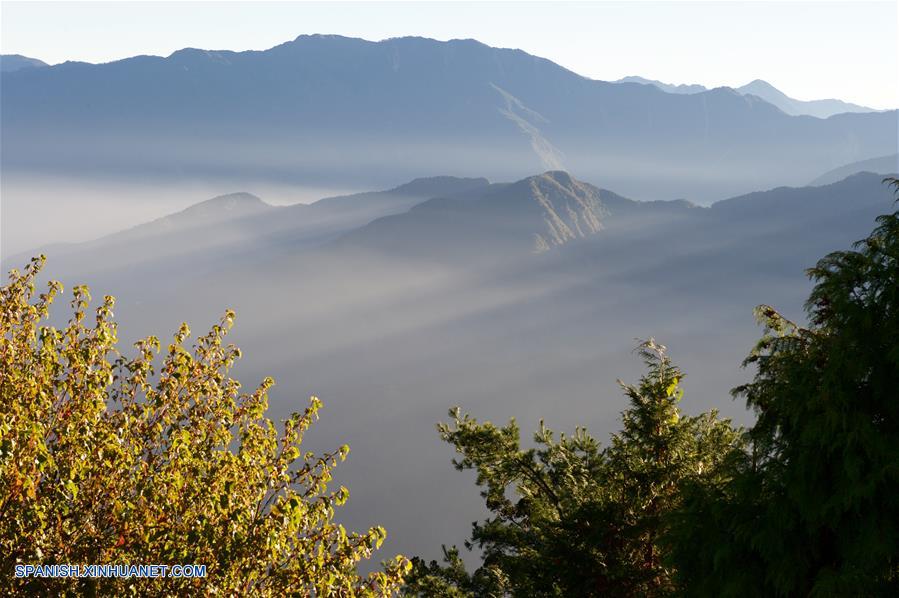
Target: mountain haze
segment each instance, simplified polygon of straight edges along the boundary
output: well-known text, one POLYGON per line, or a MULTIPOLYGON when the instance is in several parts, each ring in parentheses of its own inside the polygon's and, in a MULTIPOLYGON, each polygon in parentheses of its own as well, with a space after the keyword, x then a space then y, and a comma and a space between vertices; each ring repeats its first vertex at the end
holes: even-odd
POLYGON ((837 182, 853 174, 861 172, 871 172, 885 175, 899 173, 899 154, 893 154, 888 156, 884 156, 867 160, 851 163, 829 171, 819 176, 808 184, 812 186, 819 186, 837 182))
MULTIPOLYGON (((232 339, 246 352, 236 375, 246 381, 273 375, 278 384, 271 394, 272 416, 277 420, 302 407, 305 394, 321 395, 326 407, 308 444, 311 451, 348 441, 354 449, 337 480, 353 489, 343 522, 355 529, 374 519, 390 530, 387 550, 437 557, 434 539, 461 544, 468 522, 483 516, 478 495, 446 469, 452 454, 435 439, 433 427, 453 404, 497 422, 515 413, 524 429, 534 429, 541 418, 561 430, 584 424, 600 438, 616 428, 623 404, 615 378, 632 379, 640 370, 631 353, 635 337, 657 336, 689 374, 683 408, 694 413, 715 406, 744 424, 749 418, 740 405, 722 398, 747 375, 737 367, 759 336, 751 308, 766 301, 801 322, 801 307, 809 286, 802 272, 822 256, 866 235, 875 217, 894 205, 880 175, 862 173, 826 186, 762 190, 698 208, 687 202, 635 202, 555 170, 508 183, 434 177, 384 191, 285 207, 268 206, 249 193, 219 197, 153 223, 86 244, 49 248, 48 274, 67 283, 89 283, 94 293, 117 295, 116 316, 126 344, 142 336, 176 330, 183 319, 200 331, 228 307, 239 314, 232 339), (535 235, 564 230, 559 221, 572 233, 542 252, 535 251, 535 235), (367 219, 379 202, 393 211, 367 219), (595 216, 600 226, 584 227, 595 216)), ((22 259, 6 260, 2 267, 22 266, 22 259)))
MULTIPOLYGON (((2 269, 20 268, 39 252, 49 256, 40 280, 89 285, 94 296, 114 295, 120 346, 154 335, 163 340, 187 321, 194 332, 209 329, 227 309, 237 313, 231 340, 245 353, 232 372, 249 386, 272 375, 269 415, 276 423, 305 408, 309 394, 323 398, 322 418, 302 442, 316 453, 348 443, 353 451, 334 481, 353 490, 339 523, 356 530, 376 522, 390 531, 384 551, 434 558, 441 542, 459 545, 484 510, 465 473, 450 472, 451 453, 433 429, 453 405, 495 422, 514 414, 524 430, 542 423, 567 433, 583 425, 605 444, 627 403, 615 379, 636 380, 643 370, 632 353, 637 339, 658 338, 687 373, 682 408, 692 414, 715 407, 742 426, 754 417, 729 393, 752 374, 739 367, 760 336, 752 308, 768 303, 802 326, 810 266, 868 234, 876 218, 897 205, 882 176, 898 169, 899 111, 875 111, 836 100, 798 101, 759 79, 739 88, 669 85, 635 76, 612 82, 589 79, 544 58, 467 39, 394 38, 376 42, 333 35, 304 35, 260 52, 184 48, 166 56, 136 56, 103 64, 68 62, 51 66, 19 55, 2 56, 0 80, 0 190, 3 196, 3 236, 16 233, 15 253, 3 246, 2 269)), ((48 324, 63 329, 61 309, 48 324)))
POLYGON ((262 254, 275 248, 281 251, 297 251, 322 244, 375 219, 404 211, 431 198, 446 197, 475 193, 490 186, 488 179, 440 176, 420 178, 387 190, 324 198, 309 204, 300 203, 284 206, 272 206, 251 193, 239 192, 220 196, 194 204, 185 209, 87 243, 61 244, 40 247, 5 259, 5 264, 24 259, 41 252, 61 257, 63 269, 78 263, 81 271, 92 272, 94 263, 99 270, 114 270, 134 262, 154 261, 163 264, 178 257, 200 263, 220 260, 227 255, 234 257, 250 254, 262 254))
POLYGON ((567 170, 628 196, 651 200, 682 197, 701 203, 755 189, 803 183, 836 166, 894 152, 897 138, 896 112, 843 114, 824 120, 789 116, 765 101, 724 88, 686 95, 665 93, 649 85, 594 81, 522 51, 490 47, 473 40, 436 41, 422 38, 398 38, 378 42, 314 34, 262 51, 235 52, 183 49, 167 57, 140 56, 105 64, 70 63, 2 74, 3 170, 66 173, 82 176, 138 176, 158 181, 188 177, 218 180, 225 177, 246 189, 254 179, 290 184, 350 184, 372 187, 434 171, 512 181, 545 170, 567 170))
POLYGON ((433 425, 455 403, 495 421, 516 412, 523 428, 534 428, 541 417, 561 429, 585 424, 602 438, 613 429, 623 404, 612 380, 636 374, 631 352, 636 335, 662 338, 690 375, 684 408, 693 411, 715 406, 745 422, 740 404, 721 400, 743 375, 737 366, 759 335, 750 309, 766 301, 796 317, 809 286, 802 272, 819 257, 864 236, 876 215, 890 208, 891 196, 877 175, 861 174, 824 187, 772 189, 698 208, 684 202, 633 202, 556 171, 501 184, 443 199, 424 199, 411 209, 314 243, 299 244, 306 232, 286 226, 275 243, 265 231, 295 209, 294 227, 308 207, 261 208, 259 214, 146 238, 139 242, 110 239, 49 253, 53 278, 90 284, 93 290, 118 296, 116 314, 123 329, 137 336, 175 330, 183 318, 200 330, 221 310, 234 307, 238 315, 234 338, 248 356, 240 364, 240 378, 250 380, 271 374, 279 383, 272 395, 273 417, 286 417, 307 393, 322 396, 327 407, 309 448, 348 441, 354 452, 340 472, 340 482, 354 489, 345 523, 356 527, 373 517, 390 529, 390 549, 435 557, 433 538, 460 543, 467 523, 481 515, 478 497, 445 470, 451 455, 434 438, 433 425), (572 229, 568 208, 600 214, 600 230, 535 253, 534 234, 544 232, 552 218, 540 198, 572 229), (190 252, 165 253, 180 239, 215 240, 190 252), (235 244, 230 226, 243 232, 235 244), (134 251, 118 262, 122 251, 134 251))
POLYGON ((792 115, 808 115, 820 118, 827 118, 836 114, 845 113, 870 112, 874 109, 834 99, 824 99, 807 101, 797 100, 788 96, 767 82, 758 79, 736 89, 744 95, 755 95, 776 106, 786 113, 792 115))
MULTIPOLYGON (((162 230, 167 230, 204 227, 216 224, 220 222, 259 213, 272 207, 253 194, 242 192, 237 192, 216 197, 193 205, 180 212, 162 218, 143 227, 157 227, 162 230)), ((134 232, 143 228, 137 227, 134 232)))
MULTIPOLYGON (((733 89, 743 95, 752 95, 758 97, 775 106, 788 115, 806 115, 821 118, 827 118, 836 114, 856 112, 874 112, 871 108, 834 99, 828 99, 804 101, 791 98, 766 81, 757 79, 747 84, 733 89)), ((693 94, 708 91, 706 86, 695 84, 684 84, 674 85, 637 76, 629 76, 616 81, 616 83, 625 83, 630 82, 656 86, 667 93, 684 94, 693 94)))

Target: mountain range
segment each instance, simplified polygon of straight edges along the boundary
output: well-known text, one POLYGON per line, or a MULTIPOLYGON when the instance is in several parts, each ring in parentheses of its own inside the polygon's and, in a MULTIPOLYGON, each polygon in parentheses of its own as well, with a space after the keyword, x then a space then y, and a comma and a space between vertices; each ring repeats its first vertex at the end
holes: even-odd
MULTIPOLYGON (((874 109, 834 99, 826 99, 806 101, 791 98, 766 81, 760 79, 756 79, 745 85, 731 89, 743 95, 753 95, 775 106, 788 115, 806 115, 821 118, 826 118, 838 114, 847 113, 874 112, 874 109)), ((637 76, 629 76, 615 82, 620 83, 636 83, 652 85, 668 93, 681 94, 693 94, 708 91, 707 87, 697 84, 682 84, 674 85, 637 76)))
POLYGON ((5 259, 6 263, 26 259, 37 252, 60 256, 59 266, 65 270, 71 267, 84 274, 115 271, 136 262, 164 264, 173 259, 188 258, 197 263, 208 261, 220 262, 224 255, 235 256, 245 253, 257 255, 272 251, 293 252, 323 244, 381 217, 402 212, 433 197, 447 197, 475 193, 490 186, 486 179, 441 176, 416 179, 392 189, 323 198, 310 204, 298 203, 285 206, 270 205, 252 193, 244 192, 231 193, 200 202, 180 211, 86 243, 59 243, 47 245, 5 259))
POLYGON ((524 430, 543 420, 558 430, 584 424, 601 440, 616 427, 625 402, 614 379, 634 380, 642 371, 632 352, 636 338, 657 337, 687 372, 683 410, 694 413, 713 407, 745 424, 751 417, 728 393, 749 375, 738 367, 759 336, 751 311, 759 303, 771 304, 799 323, 810 284, 803 274, 817 259, 868 234, 877 215, 896 208, 883 176, 896 171, 897 111, 842 113, 819 119, 755 82, 740 89, 661 88, 641 81, 597 82, 522 51, 490 47, 473 40, 392 39, 379 42, 316 34, 261 51, 238 52, 183 49, 167 57, 139 56, 105 64, 67 63, 51 66, 4 55, 0 103, 4 208, 21 201, 27 216, 3 227, 44 227, 55 217, 74 229, 107 211, 131 226, 83 243, 42 243, 26 254, 3 255, 2 268, 21 267, 38 250, 48 255, 47 276, 115 296, 121 347, 147 335, 174 332, 183 320, 202 331, 229 307, 238 313, 232 339, 246 355, 233 372, 247 387, 272 374, 271 415, 276 421, 303 407, 308 394, 321 396, 326 408, 303 448, 328 450, 348 441, 354 452, 336 474, 354 492, 341 521, 354 530, 377 521, 391 531, 386 551, 437 557, 439 541, 461 544, 467 523, 484 515, 479 497, 450 473, 451 454, 432 428, 454 404, 494 422, 515 414, 524 430), (185 186, 199 202, 162 210, 162 196, 175 193, 173 182, 210 183, 185 186), (299 189, 372 190, 328 196, 309 203, 296 203, 299 189), (134 219, 131 204, 143 189, 159 209, 134 219), (110 200, 90 203, 98 188, 85 181, 108 181, 110 200), (46 179, 54 182, 56 194, 41 193, 46 179), (70 202, 76 210, 49 209, 70 202))
MULTIPOLYGON (((859 173, 828 185, 758 191, 699 207, 686 201, 638 202, 556 170, 504 184, 480 178, 430 177, 386 190, 324 199, 308 205, 275 206, 246 191, 217 197, 157 220, 88 243, 48 247, 48 274, 69 284, 88 283, 95 292, 116 295, 122 347, 141 336, 175 330, 183 319, 200 331, 228 307, 239 314, 233 339, 247 355, 235 373, 246 385, 272 374, 278 382, 270 400, 276 420, 299 408, 308 393, 323 397, 326 407, 308 446, 314 450, 349 441, 354 453, 337 475, 353 492, 344 523, 355 528, 374 518, 390 530, 391 550, 437 557, 433 539, 461 543, 466 522, 479 518, 482 506, 448 471, 451 452, 438 442, 432 427, 455 404, 494 421, 515 412, 524 430, 544 419, 558 429, 586 425, 601 438, 613 429, 624 403, 613 380, 640 374, 631 352, 635 337, 657 336, 689 374, 683 408, 694 413, 713 406, 745 423, 749 417, 727 392, 747 375, 737 367, 758 336, 751 310, 758 303, 772 303, 798 322, 809 285, 802 272, 820 257, 865 236, 877 215, 892 209, 892 195, 876 173, 859 173)), ((3 269, 23 265, 25 256, 4 259, 3 269)))
POLYGON ((69 63, 2 73, 3 172, 51 173, 61 176, 112 178, 138 177, 151 182, 179 179, 230 180, 240 188, 262 179, 287 184, 331 184, 337 181, 362 187, 387 186, 431 171, 512 181, 542 170, 565 170, 637 199, 685 198, 703 205, 722 197, 785 184, 800 185, 839 165, 894 153, 897 143, 897 112, 843 113, 824 119, 790 115, 761 98, 722 88, 691 94, 666 93, 651 85, 595 81, 519 50, 493 48, 472 40, 437 41, 423 38, 398 38, 375 42, 329 35, 303 36, 265 51, 232 52, 182 49, 167 57, 139 56, 104 64, 69 63))

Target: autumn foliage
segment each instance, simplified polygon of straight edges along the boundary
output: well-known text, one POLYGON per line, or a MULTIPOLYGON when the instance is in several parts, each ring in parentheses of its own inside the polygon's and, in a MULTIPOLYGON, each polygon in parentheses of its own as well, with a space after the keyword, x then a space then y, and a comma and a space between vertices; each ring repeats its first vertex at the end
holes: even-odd
POLYGON ((241 352, 223 341, 235 318, 231 311, 190 349, 185 346, 191 330, 184 323, 165 348, 155 336, 138 341, 133 357, 119 352, 112 297, 107 296, 90 314, 88 288, 74 287, 71 318, 62 330, 46 324, 52 303, 63 287, 51 281, 43 294, 34 289, 44 258, 33 260, 24 273, 12 271, 8 285, 0 288, 0 576, 11 594, 183 595, 191 593, 264 596, 303 595, 328 596, 389 595, 400 582, 408 562, 400 556, 365 578, 357 573, 356 564, 371 557, 384 540, 386 531, 376 526, 363 533, 349 533, 334 521, 335 509, 348 499, 347 488, 329 489, 332 468, 347 456, 348 446, 320 456, 301 450, 304 434, 316 418, 322 403, 314 396, 304 411, 291 416, 279 429, 266 415, 271 378, 247 393, 228 373, 241 352), (15 579, 15 564, 206 564, 208 576, 199 579, 151 578, 15 579))

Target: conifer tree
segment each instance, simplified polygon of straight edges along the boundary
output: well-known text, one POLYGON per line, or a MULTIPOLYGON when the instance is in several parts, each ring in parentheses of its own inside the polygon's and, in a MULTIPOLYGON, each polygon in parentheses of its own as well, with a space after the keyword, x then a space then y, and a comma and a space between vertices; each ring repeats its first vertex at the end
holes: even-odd
POLYGON ((623 428, 605 449, 583 429, 558 437, 542 424, 534 438, 536 448, 521 448, 518 427, 513 419, 505 428, 481 423, 455 409, 450 412, 453 422, 437 426, 443 439, 453 445, 462 458, 453 462, 457 469, 474 469, 491 518, 474 525, 468 548, 476 546, 483 552, 482 565, 471 575, 466 574, 457 551, 444 549, 446 565, 416 559, 406 587, 407 595, 450 596, 653 596, 665 594, 671 589, 671 572, 661 558, 660 541, 666 526, 666 516, 678 503, 677 487, 683 480, 716 477, 721 455, 727 455, 739 439, 739 434, 713 411, 697 417, 683 417, 679 409, 683 373, 669 360, 664 347, 649 339, 637 348, 648 370, 637 385, 621 384, 631 404, 622 414, 623 428))
MULTIPOLYGON (((678 569, 677 580, 684 594, 700 596, 899 596, 899 211, 879 217, 876 229, 850 251, 837 251, 823 258, 808 274, 816 283, 806 305, 809 327, 800 327, 766 305, 757 312, 767 331, 745 363, 758 369, 753 382, 734 390, 755 410, 758 419, 748 433, 750 451, 734 454, 733 469, 724 484, 694 485, 687 490, 683 510, 673 519, 671 561, 678 569)), ((886 180, 899 189, 897 179, 886 180)))

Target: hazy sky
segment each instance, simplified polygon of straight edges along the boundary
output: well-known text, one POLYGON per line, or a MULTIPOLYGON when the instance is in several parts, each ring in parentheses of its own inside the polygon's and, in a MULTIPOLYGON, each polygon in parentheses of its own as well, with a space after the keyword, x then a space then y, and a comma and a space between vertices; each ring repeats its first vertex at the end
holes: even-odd
POLYGON ((608 80, 636 74, 669 82, 737 86, 762 77, 799 100, 834 97, 879 108, 899 107, 899 11, 895 0, 871 2, 855 1, 647 2, 633 0, 626 2, 432 2, 301 3, 297 2, 2 2, 2 52, 29 55, 51 63, 73 60, 102 62, 139 54, 167 55, 183 47, 238 50, 267 48, 307 33, 334 33, 374 40, 416 34, 439 39, 474 38, 494 46, 513 47, 548 58, 588 77, 608 80))

